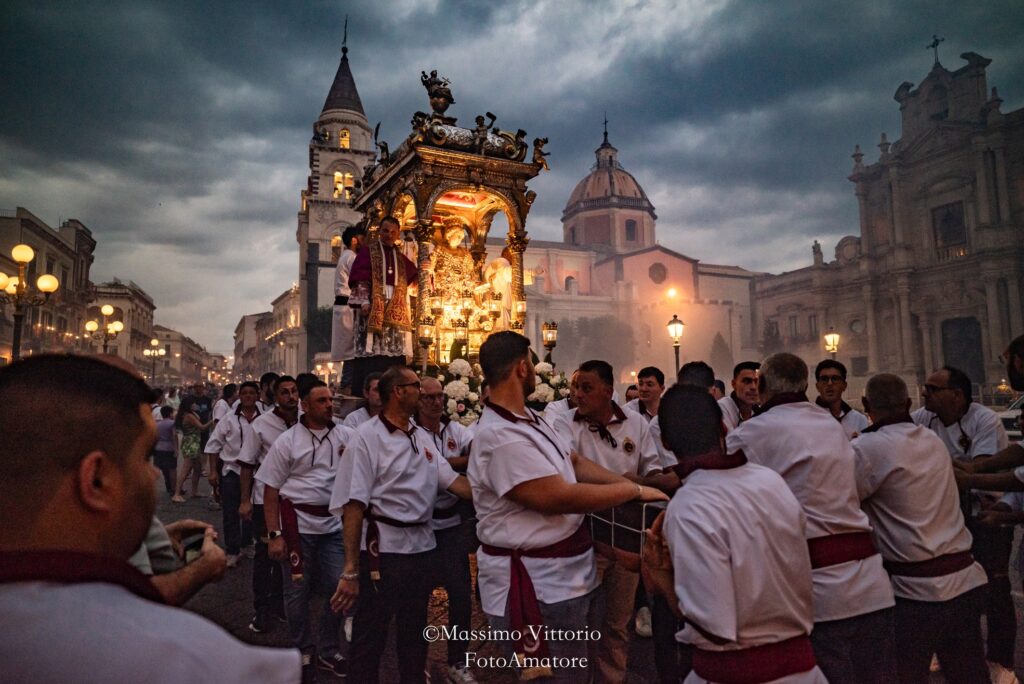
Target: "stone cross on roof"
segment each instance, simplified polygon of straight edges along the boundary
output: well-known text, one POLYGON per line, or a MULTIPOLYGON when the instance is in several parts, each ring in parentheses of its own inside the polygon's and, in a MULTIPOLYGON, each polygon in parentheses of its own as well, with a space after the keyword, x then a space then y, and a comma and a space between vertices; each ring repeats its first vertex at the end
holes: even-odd
POLYGON ((945 38, 939 38, 937 35, 933 34, 933 41, 929 45, 925 46, 927 50, 928 49, 932 49, 934 53, 934 64, 938 66, 939 62, 937 49, 940 43, 945 41, 945 38))

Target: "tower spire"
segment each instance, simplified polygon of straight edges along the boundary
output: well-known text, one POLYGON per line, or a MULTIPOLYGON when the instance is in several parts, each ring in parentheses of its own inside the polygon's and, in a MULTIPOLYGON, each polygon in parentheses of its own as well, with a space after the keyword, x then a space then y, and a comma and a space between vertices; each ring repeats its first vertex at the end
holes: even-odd
POLYGON ((348 15, 346 15, 343 27, 343 41, 341 51, 342 55, 339 66, 322 111, 327 111, 333 109, 354 111, 365 115, 362 106, 350 68, 348 59, 347 36, 348 15))
POLYGON ((603 144, 605 145, 609 144, 608 137, 608 124, 607 111, 605 111, 603 124, 604 128, 603 135, 603 144))
POLYGON ((346 15, 344 22, 343 36, 342 51, 343 56, 347 55, 348 50, 347 45, 347 35, 348 15, 346 15))

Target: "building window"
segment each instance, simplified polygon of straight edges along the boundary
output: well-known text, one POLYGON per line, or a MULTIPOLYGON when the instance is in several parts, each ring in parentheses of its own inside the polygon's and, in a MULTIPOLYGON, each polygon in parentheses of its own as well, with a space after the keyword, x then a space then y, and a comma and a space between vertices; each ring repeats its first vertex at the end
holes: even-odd
POLYGON ((348 129, 340 129, 338 133, 338 144, 339 148, 344 149, 350 149, 350 133, 348 129))
POLYGON ((788 333, 791 340, 797 338, 798 334, 798 317, 794 315, 788 317, 788 333))
POLYGON ((859 356, 859 357, 851 357, 851 371, 853 376, 860 377, 868 375, 868 357, 859 356))
POLYGON ((53 274, 55 267, 55 259, 52 257, 47 257, 46 262, 46 274, 53 274))
POLYGON ((631 242, 636 241, 637 237, 637 224, 635 220, 630 219, 625 222, 625 240, 631 242))
POLYGON ((817 337, 818 333, 818 328, 816 315, 808 315, 808 332, 809 336, 813 337, 817 337))
POLYGON ((334 187, 333 198, 342 198, 350 201, 352 197, 352 189, 354 182, 354 178, 352 173, 343 173, 339 171, 334 173, 334 187))
POLYGON ((575 226, 571 226, 569 230, 569 236, 570 244, 576 244, 576 230, 575 226))
POLYGON ((575 294, 575 290, 577 282, 576 278, 572 276, 567 276, 564 281, 565 291, 570 293, 575 294))
POLYGON ((344 248, 343 245, 341 236, 336 235, 331 237, 331 252, 332 262, 337 263, 344 248))
POLYGON ((57 331, 62 333, 67 331, 67 318, 60 316, 57 319, 57 331))
POLYGON ((967 236, 964 215, 963 201, 959 201, 931 209, 933 230, 939 260, 944 261, 965 256, 967 255, 967 236))

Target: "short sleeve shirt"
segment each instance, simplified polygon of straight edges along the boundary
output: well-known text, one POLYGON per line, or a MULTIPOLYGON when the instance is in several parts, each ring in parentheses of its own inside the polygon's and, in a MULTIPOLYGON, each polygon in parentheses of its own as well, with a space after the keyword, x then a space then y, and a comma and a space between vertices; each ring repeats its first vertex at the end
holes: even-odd
MULTIPOLYGON (((274 442, 290 427, 282 416, 272 410, 263 413, 252 423, 253 439, 248 442, 244 442, 237 461, 251 465, 257 468, 261 465, 274 442)), ((254 504, 262 505, 264 501, 264 485, 257 477, 253 484, 252 500, 254 504)))
MULTIPOLYGON (((539 415, 527 409, 528 415, 517 416, 501 408, 488 405, 482 412, 470 451, 469 474, 478 521, 477 535, 482 543, 506 549, 529 549, 547 546, 571 536, 583 524, 584 516, 576 513, 549 515, 525 508, 505 495, 523 482, 559 475, 568 483, 576 483, 569 444, 539 415)), ((522 558, 540 602, 551 604, 585 595, 597 586, 596 566, 592 549, 571 558, 522 558)), ((510 561, 508 557, 488 555, 482 548, 477 555, 483 610, 490 615, 504 615, 510 584, 510 561)))
POLYGON ((604 434, 593 426, 574 409, 570 414, 568 437, 573 448, 579 454, 616 474, 626 474, 646 476, 661 470, 658 452, 646 421, 638 412, 621 410, 618 405, 614 405, 613 419, 606 425, 604 434))
MULTIPOLYGON (((205 448, 205 453, 218 455, 223 464, 221 475, 231 472, 237 475, 241 473, 239 459, 246 442, 254 443, 255 439, 252 421, 246 418, 239 407, 237 411, 228 414, 219 421, 214 428, 205 448)), ((253 421, 261 415, 257 409, 253 421)))

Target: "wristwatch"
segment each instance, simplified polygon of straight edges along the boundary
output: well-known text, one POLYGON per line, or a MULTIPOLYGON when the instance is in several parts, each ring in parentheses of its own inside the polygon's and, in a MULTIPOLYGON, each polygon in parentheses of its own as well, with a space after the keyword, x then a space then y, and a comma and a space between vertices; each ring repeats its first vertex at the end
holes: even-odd
POLYGON ((283 532, 280 530, 272 530, 267 532, 267 536, 268 540, 273 540, 279 537, 283 536, 283 532))

